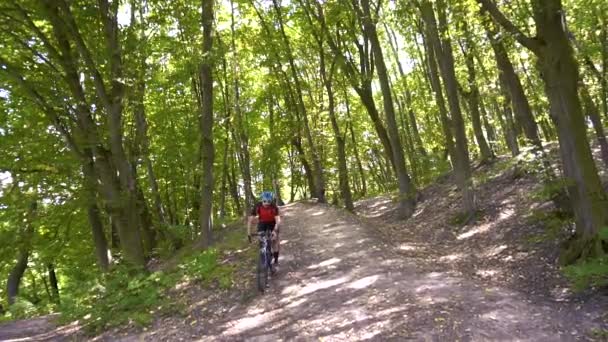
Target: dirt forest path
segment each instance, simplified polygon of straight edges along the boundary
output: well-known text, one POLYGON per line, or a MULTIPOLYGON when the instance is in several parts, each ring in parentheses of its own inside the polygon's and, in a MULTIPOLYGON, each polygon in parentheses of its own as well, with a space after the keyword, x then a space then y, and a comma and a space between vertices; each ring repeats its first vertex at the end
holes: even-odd
POLYGON ((283 242, 280 273, 272 280, 270 290, 244 305, 236 308, 213 324, 213 329, 201 340, 232 341, 236 340, 259 341, 300 340, 345 341, 368 340, 467 341, 578 341, 587 339, 589 317, 577 311, 572 304, 556 302, 543 298, 534 298, 502 288, 485 287, 471 280, 463 279, 422 260, 405 258, 375 234, 373 227, 367 227, 355 216, 328 206, 299 203, 284 207, 284 226, 281 232, 283 242))
MULTIPOLYGON (((187 318, 180 316, 161 318, 145 331, 109 331, 93 339, 99 341, 360 341, 580 341, 591 340, 589 333, 597 324, 601 313, 588 311, 574 302, 560 302, 548 297, 536 296, 467 279, 424 255, 402 254, 388 241, 383 240, 372 223, 343 210, 325 205, 306 203, 295 203, 283 207, 284 226, 281 230, 282 247, 279 273, 273 278, 266 294, 257 294, 253 284, 242 293, 233 290, 206 298, 205 304, 194 305, 187 318)), ((0 326, 0 340, 17 341, 72 341, 90 340, 77 332, 76 326, 56 327, 46 318, 11 322, 0 326)), ((253 283, 254 268, 244 276, 252 278, 242 281, 253 283)), ((423 249, 439 248, 430 244, 423 249)))

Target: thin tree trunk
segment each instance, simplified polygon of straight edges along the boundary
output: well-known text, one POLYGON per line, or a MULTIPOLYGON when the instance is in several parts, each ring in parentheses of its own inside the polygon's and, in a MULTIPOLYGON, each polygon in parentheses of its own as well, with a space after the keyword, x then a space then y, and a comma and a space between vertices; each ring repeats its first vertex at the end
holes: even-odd
POLYGON ((311 151, 311 156, 314 168, 312 170, 314 177, 314 189, 311 190, 321 203, 325 203, 325 182, 323 172, 323 168, 321 163, 320 154, 313 139, 306 108, 304 104, 301 82, 296 67, 290 43, 285 31, 280 7, 277 0, 273 0, 273 6, 277 15, 280 31, 286 50, 290 68, 296 91, 297 98, 296 107, 302 118, 304 126, 305 137, 311 151))
POLYGON ((443 131, 445 140, 445 146, 448 152, 452 165, 455 165, 455 161, 456 155, 453 135, 452 130, 452 124, 448 114, 444 98, 436 62, 437 58, 435 56, 435 49, 429 40, 430 33, 428 25, 425 25, 427 33, 421 32, 426 50, 427 59, 428 63, 429 77, 439 111, 443 131))
MULTIPOLYGON (((391 164, 395 171, 395 165, 391 143, 388 134, 380 117, 373 97, 371 82, 373 73, 368 66, 371 62, 368 54, 365 53, 363 48, 359 46, 360 59, 361 61, 360 65, 361 71, 358 72, 352 62, 346 58, 330 31, 325 20, 322 7, 320 3, 314 2, 317 9, 317 18, 327 39, 327 42, 331 50, 339 60, 338 64, 346 75, 346 79, 359 96, 373 124, 378 137, 382 144, 384 149, 385 157, 391 164)), ((306 5, 303 9, 307 10, 306 5)))
POLYGON ((212 226, 212 209, 214 180, 213 175, 214 152, 213 131, 213 76, 212 71, 213 62, 211 56, 213 37, 213 19, 214 15, 213 11, 214 4, 214 0, 202 0, 202 14, 201 18, 203 31, 202 51, 203 59, 199 67, 199 73, 201 89, 201 94, 200 122, 202 146, 201 150, 202 174, 202 183, 200 209, 200 226, 201 238, 199 242, 199 247, 210 247, 212 240, 211 230, 212 226))
POLYGON ((228 132, 224 141, 224 151, 222 165, 222 170, 220 202, 219 209, 220 207, 219 214, 220 218, 224 218, 226 215, 226 196, 227 188, 228 166, 228 157, 229 147, 228 132))
POLYGON ((353 122, 350 111, 350 102, 348 98, 348 94, 345 89, 344 93, 346 112, 349 125, 348 125, 350 133, 353 146, 354 155, 357 165, 358 170, 360 175, 361 183, 361 196, 366 196, 367 192, 367 184, 365 172, 363 168, 358 147, 357 140, 354 131, 353 126, 353 122))
POLYGON ((496 145, 497 141, 496 132, 493 126, 490 124, 488 112, 487 113, 486 107, 483 102, 483 101, 480 100, 480 111, 482 119, 483 124, 487 135, 489 144, 493 154, 496 150, 497 149, 496 145))
POLYGON ((292 144, 295 148, 297 152, 303 167, 304 167, 305 173, 311 193, 314 197, 315 191, 315 182, 310 164, 307 160, 302 146, 300 137, 294 137, 292 140, 292 144))
POLYGON ((501 74, 502 83, 505 87, 505 91, 508 91, 510 100, 513 106, 513 110, 523 128, 524 133, 529 142, 539 151, 543 151, 543 147, 538 133, 538 129, 527 98, 524 92, 520 79, 515 72, 514 68, 503 44, 497 37, 497 31, 491 24, 486 22, 486 33, 489 39, 496 58, 496 63, 501 74))
POLYGON ((57 303, 60 303, 60 295, 59 291, 58 282, 54 266, 51 262, 47 266, 49 282, 51 286, 53 296, 53 300, 57 303))
POLYGON ((17 263, 13 267, 10 272, 7 281, 7 298, 9 306, 15 303, 16 298, 19 293, 19 289, 21 281, 27 267, 29 256, 31 252, 32 241, 34 233, 34 228, 32 222, 37 209, 37 204, 34 200, 30 205, 27 211, 26 217, 23 223, 25 226, 21 228, 20 237, 20 247, 18 253, 17 263))
POLYGON ((372 21, 369 0, 362 0, 361 4, 363 12, 362 19, 365 31, 367 31, 367 35, 371 42, 373 53, 375 58, 374 60, 379 79, 384 102, 384 108, 388 131, 391 144, 399 187, 399 196, 398 215, 402 218, 408 218, 413 214, 415 207, 416 190, 411 182, 405 163, 405 159, 401 147, 401 143, 395 116, 394 106, 385 63, 381 47, 376 30, 375 24, 372 21))
POLYGON ((596 137, 600 146, 601 154, 601 158, 605 166, 608 167, 608 144, 602 123, 601 118, 599 111, 597 107, 593 101, 585 84, 581 84, 581 89, 580 89, 583 106, 586 116, 588 116, 592 123, 596 134, 596 137))
POLYGON ((92 153, 88 149, 84 152, 90 157, 89 162, 83 162, 84 187, 86 192, 85 196, 87 200, 87 212, 89 223, 91 227, 92 236, 95 247, 96 254, 98 265, 103 272, 109 271, 110 262, 109 257, 110 253, 106 237, 104 231, 99 208, 97 202, 97 178, 93 164, 92 153))
POLYGON ((439 28, 442 34, 440 38, 438 29, 430 2, 423 3, 423 14, 430 26, 431 42, 435 47, 435 52, 441 72, 452 117, 452 124, 454 129, 456 162, 455 172, 457 181, 462 192, 463 204, 463 210, 471 215, 475 209, 475 203, 471 173, 467 139, 465 129, 458 97, 457 82, 454 67, 454 62, 451 44, 446 31, 447 25, 445 2, 442 0, 437 0, 439 28))
POLYGON ((405 108, 403 108, 404 112, 407 111, 410 124, 411 124, 411 131, 413 135, 413 138, 416 143, 416 148, 421 156, 426 157, 427 153, 425 149, 420 135, 416 117, 413 110, 412 98, 410 90, 407 84, 407 77, 404 72, 402 65, 399 59, 397 48, 397 40, 394 32, 384 22, 385 31, 387 32, 388 36, 389 45, 391 49, 400 75, 402 79, 406 84, 405 88, 405 108))
POLYGON ((599 38, 601 43, 601 55, 602 71, 601 94, 601 98, 604 116, 608 120, 608 27, 608 16, 604 11, 600 15, 600 34, 599 38))
POLYGON ((235 129, 237 133, 235 136, 237 144, 237 152, 239 150, 241 170, 243 177, 245 196, 245 210, 253 206, 255 197, 252 190, 251 165, 249 147, 249 138, 247 131, 246 123, 243 117, 241 109, 240 92, 239 73, 240 69, 238 53, 236 46, 236 38, 234 14, 234 1, 231 1, 231 45, 233 56, 232 70, 234 93, 234 105, 235 129))
POLYGON ((238 192, 238 185, 236 179, 236 169, 235 165, 237 162, 235 159, 235 152, 231 150, 231 163, 230 172, 228 176, 228 180, 230 191, 229 191, 233 200, 236 211, 239 215, 243 212, 241 205, 240 198, 238 192))
POLYGON ((325 50, 324 52, 322 41, 318 39, 319 50, 320 70, 321 77, 327 92, 328 98, 328 109, 335 140, 338 158, 339 185, 343 201, 346 209, 350 211, 354 210, 352 195, 349 183, 346 159, 345 146, 345 138, 340 131, 340 130, 335 113, 335 105, 334 92, 332 86, 332 79, 334 71, 335 62, 331 64, 329 75, 327 75, 325 63, 325 50))
POLYGON ((479 89, 477 85, 476 74, 474 59, 474 55, 475 51, 468 27, 465 21, 463 25, 465 29, 465 40, 467 48, 461 46, 465 57, 465 63, 467 68, 468 78, 468 91, 465 95, 466 99, 468 100, 474 134, 480 151, 482 164, 494 158, 491 150, 484 136, 481 121, 479 109, 479 100, 480 96, 479 89))

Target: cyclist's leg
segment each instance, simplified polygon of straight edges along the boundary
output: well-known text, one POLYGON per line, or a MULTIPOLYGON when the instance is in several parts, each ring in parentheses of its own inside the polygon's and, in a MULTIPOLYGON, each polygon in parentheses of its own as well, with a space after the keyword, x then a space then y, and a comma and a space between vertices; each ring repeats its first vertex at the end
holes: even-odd
MULTIPOLYGON (((278 260, 280 249, 280 242, 279 233, 277 232, 274 239, 271 241, 274 263, 277 264, 278 264, 278 260)), ((272 227, 272 228, 274 232, 274 224, 272 227)))

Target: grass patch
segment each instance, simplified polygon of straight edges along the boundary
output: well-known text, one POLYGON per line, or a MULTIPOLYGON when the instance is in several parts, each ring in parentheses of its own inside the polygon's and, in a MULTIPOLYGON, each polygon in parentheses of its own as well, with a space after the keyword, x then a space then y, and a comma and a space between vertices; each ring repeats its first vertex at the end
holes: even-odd
POLYGON ((590 337, 594 339, 596 339, 600 341, 608 341, 608 330, 605 329, 595 328, 589 332, 590 337))
MULTIPOLYGON (((237 250, 246 250, 247 242, 241 229, 222 230, 223 238, 219 244, 203 251, 185 247, 188 251, 182 254, 177 262, 177 266, 164 271, 149 273, 136 270, 123 265, 118 265, 110 272, 94 280, 72 285, 70 292, 73 296, 62 298, 60 324, 80 320, 88 334, 97 334, 112 328, 127 325, 142 327, 149 325, 157 316, 179 313, 182 309, 179 303, 169 295, 169 291, 179 283, 189 282, 205 287, 216 287, 220 289, 229 289, 236 283, 235 265, 223 257, 237 250)), ((15 310, 22 308, 24 312, 28 309, 27 305, 15 306, 15 310)))
POLYGON ((563 269, 565 274, 571 282, 575 290, 581 291, 589 287, 604 287, 608 286, 608 256, 603 256, 601 257, 595 258, 585 261, 583 261, 573 265, 567 266, 563 269))
MULTIPOLYGON (((564 272, 566 276, 571 282, 575 290, 580 291, 590 287, 603 288, 608 287, 608 255, 603 254, 586 260, 581 260, 574 264, 564 267, 564 272)), ((604 246, 608 243, 608 227, 604 227, 599 231, 598 236, 604 246)))

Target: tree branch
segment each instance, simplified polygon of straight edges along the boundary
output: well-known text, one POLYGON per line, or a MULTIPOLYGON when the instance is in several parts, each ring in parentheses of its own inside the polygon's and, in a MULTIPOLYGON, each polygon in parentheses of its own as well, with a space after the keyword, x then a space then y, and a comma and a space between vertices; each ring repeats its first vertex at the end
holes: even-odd
POLYGON ((48 118, 54 125, 57 130, 61 133, 69 147, 78 157, 83 157, 82 153, 78 148, 72 136, 62 123, 58 114, 53 107, 49 105, 36 89, 28 82, 25 79, 22 75, 1 56, 0 57, 0 63, 3 67, 0 70, 5 72, 8 76, 18 83, 31 99, 38 105, 48 118))
POLYGON ((538 53, 540 49, 540 45, 538 41, 525 35, 523 32, 508 19, 504 15, 497 7, 493 0, 477 0, 481 5, 483 10, 485 10, 492 16, 494 20, 504 28, 507 32, 511 33, 514 37, 519 43, 533 52, 538 53))
POLYGON ((85 64, 93 76, 96 92, 107 112, 110 113, 112 109, 111 102, 101 75, 95 64, 90 51, 87 47, 82 36, 78 30, 74 18, 68 5, 62 0, 45 0, 44 3, 47 8, 52 23, 55 28, 60 30, 62 26, 67 27, 67 31, 71 35, 75 42, 80 55, 84 58, 85 64), (65 22, 60 18, 57 11, 58 8, 57 1, 64 12, 65 22))

